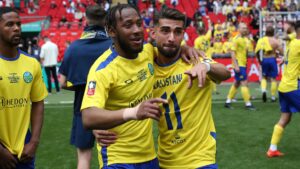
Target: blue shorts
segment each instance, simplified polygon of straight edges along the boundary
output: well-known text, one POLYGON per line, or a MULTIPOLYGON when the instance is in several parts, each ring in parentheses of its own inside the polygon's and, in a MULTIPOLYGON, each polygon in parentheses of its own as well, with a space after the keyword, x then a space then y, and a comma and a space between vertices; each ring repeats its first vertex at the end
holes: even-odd
POLYGON ((266 77, 276 78, 278 74, 278 71, 276 59, 277 58, 274 57, 270 58, 263 58, 262 63, 261 61, 262 71, 262 75, 266 77))
POLYGON ((279 92, 279 99, 281 110, 281 112, 292 113, 300 112, 300 89, 297 90, 285 93, 279 92))
POLYGON ((196 169, 218 169, 218 165, 216 164, 212 164, 210 165, 209 165, 198 168, 196 169))
POLYGON ((159 169, 159 162, 157 158, 156 158, 152 160, 147 162, 142 163, 128 164, 114 164, 107 166, 105 166, 101 169, 159 169))
POLYGON ((80 149, 88 149, 93 148, 95 140, 95 138, 92 132, 92 130, 87 130, 83 128, 82 117, 80 113, 78 114, 74 114, 73 117, 73 123, 72 127, 70 143, 76 147, 80 149))
POLYGON ((235 76, 235 80, 238 81, 242 81, 247 80, 247 78, 246 67, 238 67, 240 68, 240 72, 238 73, 235 71, 234 70, 235 76))

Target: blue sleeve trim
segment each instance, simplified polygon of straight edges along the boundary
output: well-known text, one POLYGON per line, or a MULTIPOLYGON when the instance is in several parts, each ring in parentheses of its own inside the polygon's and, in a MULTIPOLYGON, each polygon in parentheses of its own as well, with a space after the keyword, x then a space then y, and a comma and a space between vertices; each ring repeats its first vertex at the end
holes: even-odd
POLYGON ((106 68, 118 55, 118 53, 113 51, 106 59, 105 61, 101 62, 99 66, 97 67, 96 71, 106 68))

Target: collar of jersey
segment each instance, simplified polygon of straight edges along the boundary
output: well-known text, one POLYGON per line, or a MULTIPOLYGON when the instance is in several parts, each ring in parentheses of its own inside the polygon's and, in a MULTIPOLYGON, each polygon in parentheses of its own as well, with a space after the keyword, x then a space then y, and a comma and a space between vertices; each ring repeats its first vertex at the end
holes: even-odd
POLYGON ((119 54, 115 49, 114 45, 111 45, 110 47, 110 51, 111 50, 113 55, 116 55, 123 59, 130 60, 132 60, 137 59, 139 54, 138 54, 136 58, 129 59, 129 58, 124 57, 120 55, 119 54))
POLYGON ((0 55, 0 59, 1 58, 7 61, 13 61, 17 60, 20 56, 20 51, 18 48, 18 53, 16 57, 12 58, 8 58, 4 56, 0 55))
POLYGON ((155 62, 158 66, 163 67, 167 67, 172 65, 178 61, 181 57, 177 56, 179 57, 177 58, 173 61, 169 63, 163 64, 161 64, 157 62, 157 58, 154 59, 155 62))

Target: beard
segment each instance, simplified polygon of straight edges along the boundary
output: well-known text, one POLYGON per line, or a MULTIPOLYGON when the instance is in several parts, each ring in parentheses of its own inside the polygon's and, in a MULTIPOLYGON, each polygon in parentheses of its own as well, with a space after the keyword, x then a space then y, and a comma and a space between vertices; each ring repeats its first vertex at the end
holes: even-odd
POLYGON ((176 57, 179 51, 180 47, 176 46, 174 50, 167 50, 163 48, 165 47, 161 46, 157 46, 159 52, 164 56, 168 58, 172 58, 176 57))
POLYGON ((120 47, 122 50, 132 54, 136 54, 140 53, 143 49, 143 43, 141 43, 141 44, 138 48, 134 48, 130 46, 130 44, 126 42, 126 41, 123 37, 119 36, 117 36, 117 41, 119 42, 120 46, 120 47))

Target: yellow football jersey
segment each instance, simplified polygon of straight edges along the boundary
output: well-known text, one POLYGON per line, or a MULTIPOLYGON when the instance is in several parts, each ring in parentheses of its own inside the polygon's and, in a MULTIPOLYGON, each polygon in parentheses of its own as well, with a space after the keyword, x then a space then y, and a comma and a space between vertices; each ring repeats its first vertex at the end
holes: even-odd
POLYGON ((176 62, 170 65, 160 65, 155 64, 155 70, 154 97, 161 97, 168 100, 168 104, 163 106, 163 112, 159 122, 158 155, 160 166, 163 169, 193 169, 215 163, 216 147, 216 135, 215 128, 211 112, 211 108, 212 90, 211 86, 212 81, 207 77, 204 87, 200 88, 198 86, 198 81, 194 80, 191 90, 187 88, 188 82, 188 76, 184 74, 185 71, 190 69, 194 66, 185 63, 182 59, 178 59, 176 62))
POLYGON ((287 59, 285 63, 286 63, 280 84, 279 83, 278 91, 283 92, 288 92, 292 91, 297 90, 299 86, 298 83, 299 78, 300 74, 300 41, 299 39, 295 39, 290 42, 290 44, 289 49, 287 53, 287 59))
POLYGON ((228 40, 229 41, 227 41, 223 43, 223 47, 222 48, 224 53, 229 53, 230 51, 230 47, 231 49, 232 42, 228 40))
POLYGON ((239 36, 234 37, 232 41, 232 45, 231 50, 234 51, 237 61, 239 66, 244 67, 246 67, 247 61, 247 51, 248 53, 247 44, 247 39, 246 37, 242 37, 238 35, 239 36))
POLYGON ((256 45, 255 52, 256 53, 261 50, 263 50, 265 53, 273 50, 273 49, 269 41, 268 37, 265 36, 265 37, 260 38, 257 43, 256 45))
MULTIPOLYGON (((152 98, 153 92, 154 73, 153 64, 153 46, 149 44, 145 44, 142 52, 134 59, 127 59, 120 56, 113 48, 109 49, 97 59, 91 68, 88 77, 87 85, 81 108, 96 107, 108 110, 118 110, 131 107, 134 107, 143 101, 152 98)), ((109 130, 116 132, 118 136, 117 142, 107 147, 97 146, 99 153, 98 159, 99 157, 100 169, 104 166, 119 163, 136 163, 145 162, 154 159, 156 156, 153 139, 152 128, 152 119, 145 119, 147 120, 138 121, 132 120, 109 130)))
POLYGON ((215 42, 213 45, 213 53, 220 54, 224 53, 223 52, 223 46, 222 42, 215 42))
POLYGON ((20 158, 24 147, 25 137, 27 132, 29 128, 31 113, 31 102, 37 102, 43 100, 47 95, 47 90, 43 81, 42 76, 41 67, 37 60, 20 51, 17 57, 11 59, 0 56, 0 100, 1 98, 0 107, 0 143, 6 147, 12 154, 16 155, 20 158))
POLYGON ((205 35, 201 35, 196 38, 194 42, 194 48, 197 49, 201 50, 205 52, 207 52, 207 51, 210 46, 210 39, 211 41, 212 32, 210 31, 208 31, 205 35))

